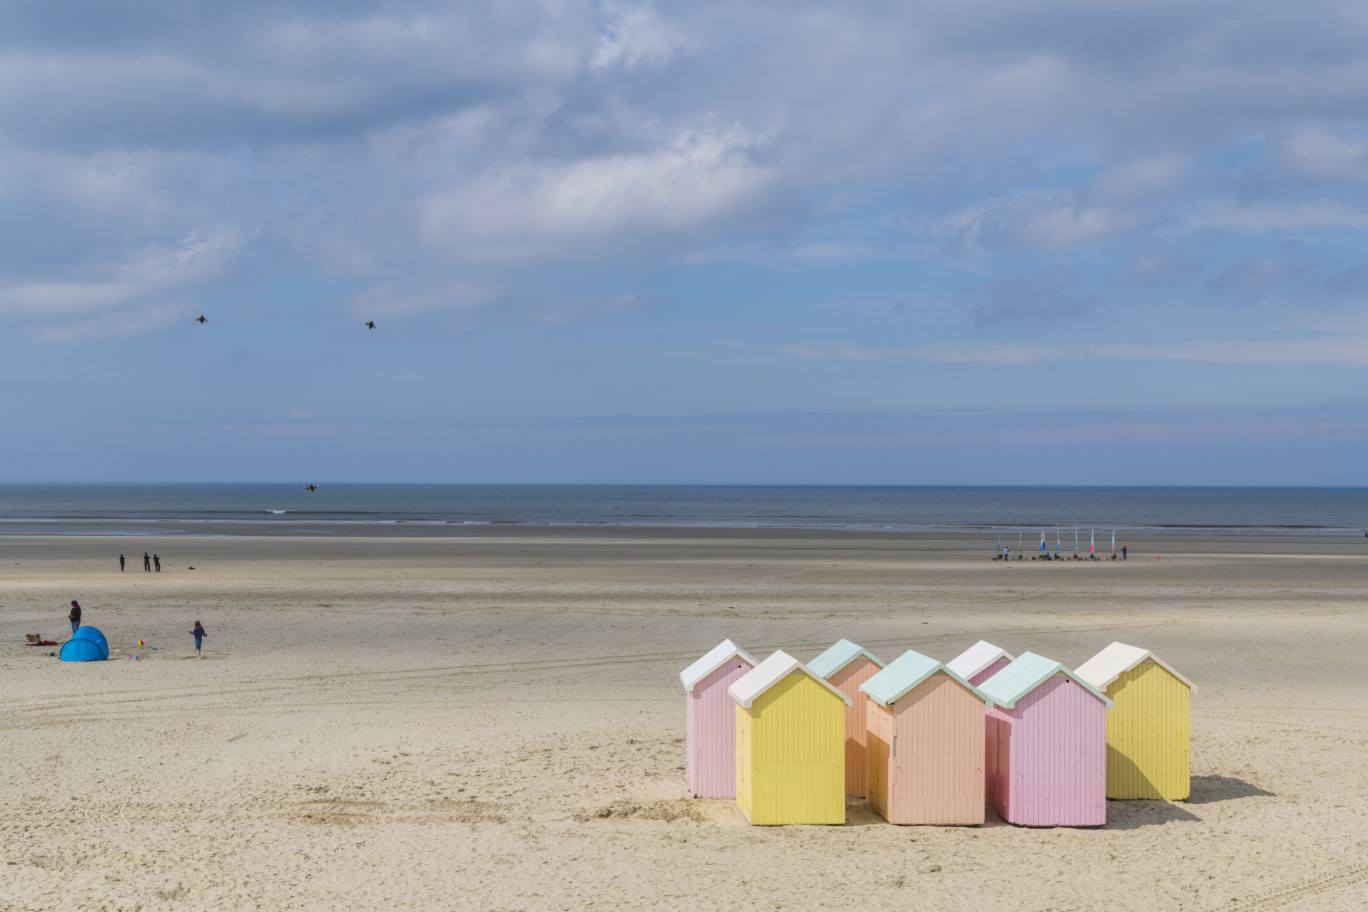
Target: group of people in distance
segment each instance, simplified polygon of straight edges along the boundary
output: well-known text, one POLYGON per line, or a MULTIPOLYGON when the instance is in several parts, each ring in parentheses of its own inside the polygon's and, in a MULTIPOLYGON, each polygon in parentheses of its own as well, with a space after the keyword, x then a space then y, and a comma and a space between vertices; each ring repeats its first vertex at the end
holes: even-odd
MULTIPOLYGON (((155 565, 155 572, 161 572, 160 557, 155 554, 149 555, 146 551, 143 556, 144 572, 152 572, 155 565)), ((125 556, 120 553, 119 562, 121 572, 125 571, 125 556)))
MULTIPOLYGON (((1092 553, 1082 558, 1078 553, 1074 553, 1071 558, 1045 551, 1037 555, 1033 555, 1029 558, 1033 561, 1088 560, 1097 561, 1107 559, 1092 553)), ((1011 561, 1009 549, 1005 547, 993 557, 995 561, 1011 561)), ((1127 560, 1128 545, 1121 547, 1120 560, 1127 560)), ((1020 562, 1026 559, 1026 553, 1019 551, 1015 559, 1020 562)), ((1114 551, 1110 556, 1110 560, 1118 560, 1118 556, 1114 551)))

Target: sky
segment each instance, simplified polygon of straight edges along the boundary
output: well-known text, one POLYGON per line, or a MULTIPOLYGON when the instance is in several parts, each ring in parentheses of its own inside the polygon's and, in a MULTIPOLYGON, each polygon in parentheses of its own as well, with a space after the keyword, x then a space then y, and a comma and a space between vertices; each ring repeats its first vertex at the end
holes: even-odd
POLYGON ((0 3, 0 481, 1361 485, 1368 421, 1368 10, 1356 4, 1141 0, 915 3, 359 2, 205 4, 109 0, 74 15, 66 4, 0 3))

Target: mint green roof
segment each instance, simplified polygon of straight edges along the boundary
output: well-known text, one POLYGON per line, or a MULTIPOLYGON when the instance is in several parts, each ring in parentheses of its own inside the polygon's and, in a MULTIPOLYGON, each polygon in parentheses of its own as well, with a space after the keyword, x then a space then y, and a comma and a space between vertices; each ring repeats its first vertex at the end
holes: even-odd
POLYGON ((808 669, 823 679, 828 679, 859 657, 864 656, 882 669, 884 663, 858 645, 845 639, 842 639, 807 664, 808 669))
POLYGON ((1114 707, 1114 702, 1060 663, 1028 651, 979 686, 978 691, 991 702, 1008 709, 1013 708, 1018 701, 1057 673, 1063 673, 1097 697, 1110 709, 1114 707))
POLYGON ((901 656, 861 685, 859 689, 875 702, 884 706, 890 706, 936 672, 943 672, 977 696, 989 702, 979 691, 959 676, 934 659, 909 649, 901 656))

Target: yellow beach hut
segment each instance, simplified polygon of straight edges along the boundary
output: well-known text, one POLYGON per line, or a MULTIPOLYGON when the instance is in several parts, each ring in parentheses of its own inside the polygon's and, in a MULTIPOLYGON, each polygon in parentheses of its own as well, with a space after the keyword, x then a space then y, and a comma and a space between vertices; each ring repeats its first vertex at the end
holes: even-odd
POLYGON ((843 824, 845 820, 845 710, 853 701, 796 659, 778 650, 730 686, 728 691, 736 704, 736 804, 752 825, 809 824, 843 824))
POLYGON ((1186 800, 1190 793, 1190 694, 1198 688, 1152 652, 1115 641, 1075 670, 1077 676, 1115 701, 1115 708, 1106 714, 1106 796, 1110 799, 1151 799, 1186 800))
POLYGON ((846 710, 845 731, 845 760, 846 794, 852 797, 867 798, 868 776, 866 717, 868 699, 860 687, 884 668, 884 663, 860 646, 846 639, 842 639, 809 662, 808 668, 853 700, 853 705, 846 710))

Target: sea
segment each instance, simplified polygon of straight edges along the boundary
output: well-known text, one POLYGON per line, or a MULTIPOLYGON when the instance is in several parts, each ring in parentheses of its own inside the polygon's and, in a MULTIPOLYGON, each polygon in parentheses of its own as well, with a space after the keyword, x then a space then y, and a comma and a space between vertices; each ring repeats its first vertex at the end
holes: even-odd
POLYGON ((382 527, 470 527, 475 526, 552 527, 746 528, 900 533, 933 532, 1003 534, 1004 542, 1043 533, 1048 541, 1096 538, 1099 544, 1116 534, 1362 536, 1368 524, 1368 488, 1104 487, 659 486, 383 484, 322 484, 312 493, 299 484, 0 484, 0 534, 100 535, 239 534, 375 534, 382 527))

